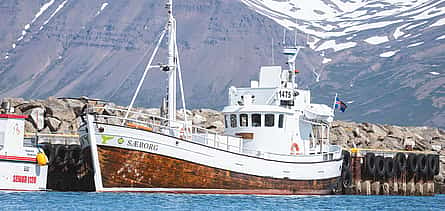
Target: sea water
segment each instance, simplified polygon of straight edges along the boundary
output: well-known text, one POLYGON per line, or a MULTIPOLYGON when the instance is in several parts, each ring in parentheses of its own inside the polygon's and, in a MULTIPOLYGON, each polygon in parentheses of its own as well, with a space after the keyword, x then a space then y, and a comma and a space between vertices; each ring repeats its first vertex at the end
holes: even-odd
POLYGON ((243 210, 363 210, 367 211, 374 210, 445 210, 445 195, 437 195, 433 197, 382 196, 354 196, 350 195, 334 196, 269 196, 247 195, 213 195, 161 194, 129 193, 95 193, 73 192, 0 192, 0 210, 87 210, 234 210, 238 211, 243 210))

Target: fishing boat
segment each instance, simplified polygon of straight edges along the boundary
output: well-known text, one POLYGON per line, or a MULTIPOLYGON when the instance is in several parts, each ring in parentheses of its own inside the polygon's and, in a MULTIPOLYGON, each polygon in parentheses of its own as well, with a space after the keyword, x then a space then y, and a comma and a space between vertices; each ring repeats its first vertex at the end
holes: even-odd
POLYGON ((46 190, 48 166, 46 165, 47 161, 46 156, 41 149, 37 147, 36 139, 32 138, 25 138, 24 127, 24 122, 27 117, 26 115, 0 114, 0 191, 41 191, 46 190))
POLYGON ((230 87, 228 95, 228 105, 223 109, 225 129, 222 134, 203 128, 195 126, 187 119, 178 49, 176 43, 176 24, 172 8, 172 0, 168 0, 166 4, 168 19, 166 26, 160 37, 130 104, 126 109, 120 109, 108 107, 89 107, 83 118, 85 123, 79 129, 81 146, 91 155, 94 172, 94 190, 101 192, 144 192, 167 193, 295 195, 300 194, 314 194, 321 195, 333 193, 341 176, 342 168, 342 151, 340 146, 329 144, 329 129, 334 116, 333 109, 326 105, 312 104, 309 90, 299 89, 295 80, 297 73, 295 65, 298 54, 302 47, 298 46, 286 47, 282 53, 288 57, 288 69, 284 69, 280 66, 264 66, 260 68, 258 81, 251 81, 251 86, 247 88, 230 87), (161 115, 151 115, 134 111, 133 105, 147 72, 150 68, 158 68, 168 75, 168 94, 161 109, 161 115), (168 35, 168 64, 153 66, 152 62, 165 35, 168 35), (177 78, 179 78, 184 116, 183 120, 176 119, 176 100, 177 78))

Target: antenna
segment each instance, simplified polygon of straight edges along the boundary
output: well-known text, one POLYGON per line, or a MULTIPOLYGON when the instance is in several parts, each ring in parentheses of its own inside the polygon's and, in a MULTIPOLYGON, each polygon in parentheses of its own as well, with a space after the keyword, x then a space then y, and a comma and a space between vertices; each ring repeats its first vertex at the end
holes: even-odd
POLYGON ((297 46, 297 35, 298 31, 297 30, 297 19, 295 19, 295 27, 294 42, 294 46, 297 46))
POLYGON ((286 30, 287 32, 286 28, 284 28, 283 35, 283 46, 287 45, 286 44, 286 30))
POLYGON ((272 35, 271 47, 272 61, 272 65, 276 64, 275 63, 274 58, 274 39, 272 35))

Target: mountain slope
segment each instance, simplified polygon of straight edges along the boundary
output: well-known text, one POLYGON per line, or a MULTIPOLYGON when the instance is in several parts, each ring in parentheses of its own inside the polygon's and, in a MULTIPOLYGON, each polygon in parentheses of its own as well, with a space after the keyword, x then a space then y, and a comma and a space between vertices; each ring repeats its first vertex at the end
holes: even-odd
MULTIPOLYGON (((0 80, 0 96, 20 96, 28 98, 44 98, 48 96, 71 96, 86 95, 111 100, 124 105, 128 103, 162 29, 166 21, 163 1, 132 1, 46 0, 36 4, 17 4, 13 1, 2 1, 0 8, 10 13, 0 13, 2 17, 9 20, 0 29, 6 39, 1 41, 0 80)), ((175 2, 175 11, 178 21, 178 36, 185 81, 186 92, 190 106, 211 107, 221 107, 226 101, 226 91, 230 85, 248 84, 247 78, 256 77, 257 67, 270 55, 269 48, 270 39, 280 27, 273 22, 256 14, 238 2, 215 0, 207 1, 187 0, 175 2)), ((166 75, 154 68, 150 73, 137 103, 141 105, 159 106, 161 97, 166 93, 166 75)), ((164 43, 160 54, 165 56, 166 47, 164 43)), ((164 62, 158 59, 154 63, 164 62)))
POLYGON ((306 34, 309 47, 320 54, 323 58, 318 68, 321 73, 321 82, 313 85, 315 93, 327 94, 322 90, 330 90, 331 95, 336 91, 350 103, 349 112, 339 115, 340 118, 346 119, 408 125, 431 125, 445 128, 445 73, 444 69, 445 45, 445 2, 437 0, 424 0, 412 1, 390 0, 363 1, 319 0, 310 1, 290 0, 286 1, 274 0, 241 0, 245 5, 263 15, 268 17, 287 28, 295 29, 306 34))
MULTIPOLYGON (((297 43, 309 46, 301 52, 298 62, 300 87, 313 89, 313 101, 330 104, 335 93, 339 93, 342 100, 349 103, 348 112, 336 115, 339 119, 409 125, 425 125, 445 127, 444 28, 445 2, 435 0, 415 0, 411 1, 391 0, 370 1, 360 0, 351 1, 339 0, 242 0, 238 1, 224 0, 176 0, 174 9, 178 22, 178 42, 183 70, 187 103, 190 108, 207 107, 220 109, 227 102, 227 91, 230 86, 249 86, 249 79, 256 79, 259 66, 272 64, 271 45, 274 45, 275 63, 284 65, 284 58, 277 56, 282 44, 283 28, 297 29, 297 43), (315 80, 314 74, 320 74, 319 81, 315 80)), ((130 1, 108 0, 42 0, 29 2, 9 0, 2 0, 0 6, 0 35, 0 97, 45 98, 49 96, 78 96, 82 95, 109 100, 122 105, 128 104, 166 19, 163 1, 145 0, 130 1)), ((152 69, 136 102, 138 106, 157 107, 166 91, 166 75, 157 69, 152 69)), ((287 32, 287 42, 293 41, 293 33, 287 32)), ((160 53, 165 55, 166 46, 164 42, 160 53)), ((155 63, 165 62, 157 58, 155 63)))

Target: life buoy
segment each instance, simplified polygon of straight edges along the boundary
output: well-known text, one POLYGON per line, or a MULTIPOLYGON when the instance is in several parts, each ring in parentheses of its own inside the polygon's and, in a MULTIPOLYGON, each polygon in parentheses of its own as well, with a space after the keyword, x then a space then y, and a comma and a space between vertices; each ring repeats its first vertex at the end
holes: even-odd
POLYGON ((300 154, 299 150, 300 151, 299 147, 297 143, 293 143, 291 146, 290 150, 290 154, 292 155, 296 155, 300 154))

